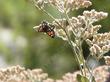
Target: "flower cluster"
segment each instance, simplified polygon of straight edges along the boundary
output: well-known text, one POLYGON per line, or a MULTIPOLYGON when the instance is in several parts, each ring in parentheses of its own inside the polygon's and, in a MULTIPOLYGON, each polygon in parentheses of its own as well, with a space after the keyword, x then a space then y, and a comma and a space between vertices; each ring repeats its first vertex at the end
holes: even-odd
POLYGON ((57 8, 60 12, 64 13, 65 11, 67 13, 71 11, 72 10, 78 9, 81 8, 87 7, 93 4, 88 0, 34 0, 35 5, 39 7, 40 8, 44 8, 45 4, 49 4, 57 8))
POLYGON ((44 8, 44 5, 48 3, 46 0, 33 0, 36 7, 38 7, 40 9, 44 8))
POLYGON ((47 79, 48 76, 47 73, 43 73, 42 69, 37 69, 31 70, 27 69, 27 71, 24 67, 16 66, 11 66, 13 67, 9 67, 5 69, 0 69, 0 82, 37 82, 35 81, 39 82, 38 81, 40 82, 47 79))
POLYGON ((67 34, 71 35, 71 31, 75 36, 75 37, 84 39, 85 40, 92 37, 94 35, 98 33, 97 31, 101 28, 101 25, 93 25, 93 23, 102 19, 106 18, 108 14, 104 12, 98 12, 94 10, 90 10, 92 11, 85 11, 84 10, 83 15, 80 15, 76 17, 73 17, 68 20, 64 19, 55 19, 57 20, 53 21, 53 25, 56 27, 55 31, 57 36, 62 38, 63 40, 67 40, 66 34, 65 33, 63 29, 64 29, 69 33, 67 34), (59 23, 56 23, 57 22, 59 23))
POLYGON ((64 30, 62 29, 65 29, 68 33, 71 28, 70 29, 68 21, 64 18, 65 19, 57 19, 51 23, 55 26, 55 30, 56 36, 62 38, 64 40, 68 40, 67 37, 67 36, 64 30))
MULTIPOLYGON (((13 67, 9 67, 4 69, 0 69, 0 82, 77 82, 76 78, 78 73, 79 75, 80 73, 80 71, 79 71, 72 73, 66 73, 62 78, 62 79, 55 80, 50 78, 49 79, 47 73, 43 73, 42 69, 35 69, 31 70, 27 69, 27 71, 24 67, 16 66, 11 66, 13 67)), ((109 73, 110 75, 109 70, 109 66, 101 66, 99 67, 94 69, 93 72, 94 76, 96 80, 96 82, 105 82, 108 77, 109 73)), ((87 70, 86 72, 88 76, 89 79, 89 75, 87 70)))
POLYGON ((110 65, 110 56, 104 56, 105 62, 109 67, 110 65))
POLYGON ((91 5, 91 2, 87 0, 49 0, 49 1, 53 6, 57 7, 58 10, 63 13, 66 12, 67 13, 71 10, 78 9, 82 7, 87 7, 91 5))
MULTIPOLYGON (((100 66, 98 67, 93 70, 93 74, 95 78, 96 82, 105 82, 109 76, 110 72, 109 74, 109 66, 100 66)), ((56 82, 78 82, 76 78, 78 74, 82 74, 81 73, 80 71, 77 71, 73 73, 67 73, 63 76, 61 80, 57 80, 56 82)), ((90 78, 89 73, 86 69, 87 77, 90 78)))
POLYGON ((95 35, 94 35, 92 40, 88 39, 86 40, 90 46, 90 50, 92 55, 95 55, 100 57, 104 55, 102 54, 104 54, 110 50, 110 32, 108 33, 99 33, 95 35))

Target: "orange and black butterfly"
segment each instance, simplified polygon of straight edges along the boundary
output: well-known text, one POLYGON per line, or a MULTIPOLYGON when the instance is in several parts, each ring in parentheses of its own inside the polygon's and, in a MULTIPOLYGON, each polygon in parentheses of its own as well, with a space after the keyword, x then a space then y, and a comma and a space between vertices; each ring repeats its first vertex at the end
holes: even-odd
POLYGON ((55 36, 55 34, 54 30, 55 26, 45 21, 43 21, 39 27, 38 30, 38 32, 43 32, 47 34, 52 38, 56 37, 55 36))

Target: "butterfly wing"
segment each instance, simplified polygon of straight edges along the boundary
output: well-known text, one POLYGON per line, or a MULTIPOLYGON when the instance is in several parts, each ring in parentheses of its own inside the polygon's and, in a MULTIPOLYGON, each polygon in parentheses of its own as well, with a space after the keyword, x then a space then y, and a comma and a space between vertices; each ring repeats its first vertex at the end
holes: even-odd
POLYGON ((52 29, 47 32, 46 33, 52 38, 56 37, 55 36, 55 33, 53 29, 52 29))
POLYGON ((44 32, 43 28, 42 27, 41 25, 38 29, 38 32, 44 32))

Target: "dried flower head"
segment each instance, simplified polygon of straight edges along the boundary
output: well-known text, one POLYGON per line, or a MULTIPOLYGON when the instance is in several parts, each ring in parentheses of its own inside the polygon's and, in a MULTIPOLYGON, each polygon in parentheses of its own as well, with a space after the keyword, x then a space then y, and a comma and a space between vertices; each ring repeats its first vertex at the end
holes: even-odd
POLYGON ((85 16, 86 20, 90 22, 90 24, 91 24, 102 19, 106 18, 108 15, 108 13, 102 12, 98 12, 93 9, 94 10, 88 11, 84 11, 83 14, 85 16))
POLYGON ((48 75, 47 73, 43 73, 42 69, 38 69, 30 70, 28 69, 27 71, 24 67, 20 67, 18 64, 18 66, 14 66, 3 69, 0 69, 0 82, 37 82, 35 81, 39 82, 38 81, 40 82, 47 79, 48 75))
POLYGON ((55 29, 56 36, 62 38, 62 39, 67 41, 68 39, 66 33, 65 34, 64 30, 60 29, 55 29))
POLYGON ((39 8, 39 9, 43 9, 45 5, 45 4, 49 3, 45 0, 33 0, 35 6, 39 8))
POLYGON ((71 30, 75 36, 79 38, 83 38, 84 40, 88 38, 90 38, 94 35, 98 33, 97 32, 101 27, 101 25, 92 25, 93 23, 97 21, 105 18, 106 16, 107 18, 107 13, 103 12, 98 12, 94 10, 90 10, 92 11, 84 11, 82 17, 80 14, 79 16, 70 18, 69 21, 70 24, 67 26, 71 27, 71 30))
MULTIPOLYGON (((96 82, 105 82, 107 79, 110 73, 109 72, 109 66, 100 66, 98 67, 93 70, 93 74, 96 82)), ((57 82, 78 82, 76 78, 78 74, 82 74, 81 73, 80 71, 77 71, 73 73, 67 73, 61 78, 63 79, 57 80, 55 81, 57 82)), ((89 78, 91 77, 88 71, 86 69, 85 71, 88 79, 89 78)))
POLYGON ((69 24, 67 20, 64 18, 62 19, 54 19, 56 20, 52 22, 55 27, 55 28, 59 29, 63 29, 61 28, 66 29, 69 24))
POLYGON ((69 30, 69 26, 67 25, 69 25, 68 21, 64 18, 65 19, 57 19, 51 23, 55 26, 55 32, 56 36, 62 38, 64 40, 68 40, 67 37, 66 32, 65 34, 65 29, 67 33, 68 32, 70 35, 69 30))
POLYGON ((100 56, 106 53, 110 50, 110 32, 108 33, 99 33, 95 35, 93 35, 93 39, 92 40, 88 39, 86 40, 87 42, 90 46, 90 50, 92 55, 96 55, 96 53, 99 57, 100 56))
POLYGON ((73 10, 81 8, 87 7, 93 4, 88 0, 34 0, 34 2, 35 6, 36 6, 40 9, 44 8, 45 3, 46 4, 49 4, 53 6, 58 10, 63 13, 66 12, 67 13, 71 11, 69 10, 73 10))
POLYGON ((92 3, 88 0, 49 0, 50 3, 57 8, 60 12, 64 13, 65 11, 67 13, 71 11, 69 10, 73 10, 81 8, 90 6, 91 4, 92 3))
POLYGON ((104 56, 105 61, 106 65, 110 66, 110 56, 104 56))

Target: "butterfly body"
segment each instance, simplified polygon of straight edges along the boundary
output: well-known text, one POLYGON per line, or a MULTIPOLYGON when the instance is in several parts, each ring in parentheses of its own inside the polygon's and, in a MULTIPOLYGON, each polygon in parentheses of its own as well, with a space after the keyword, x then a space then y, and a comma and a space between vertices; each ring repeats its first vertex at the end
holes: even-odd
POLYGON ((55 37, 54 26, 50 24, 45 21, 43 21, 39 27, 38 32, 43 32, 50 36, 52 38, 54 38, 55 37))

